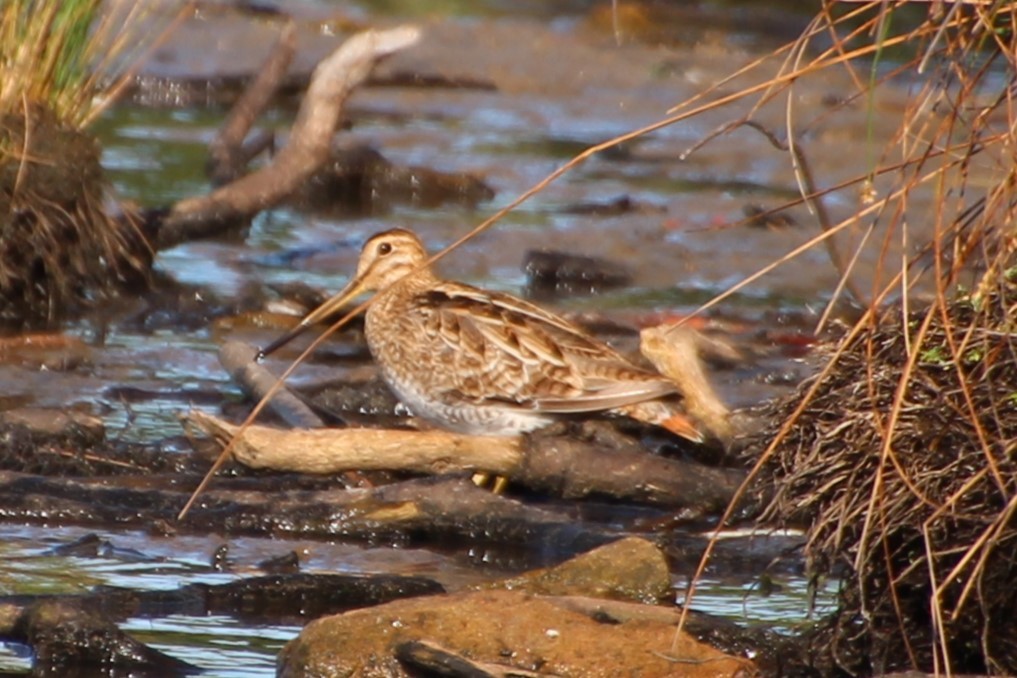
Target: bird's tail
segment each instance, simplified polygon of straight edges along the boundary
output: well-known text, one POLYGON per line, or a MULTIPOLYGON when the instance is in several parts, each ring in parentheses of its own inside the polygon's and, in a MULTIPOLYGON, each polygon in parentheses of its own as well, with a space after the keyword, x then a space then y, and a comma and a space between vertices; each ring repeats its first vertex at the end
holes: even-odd
POLYGON ((677 407, 671 404, 659 401, 645 401, 616 409, 618 412, 637 420, 664 428, 673 433, 692 442, 701 443, 705 442, 705 436, 696 423, 686 414, 677 407))

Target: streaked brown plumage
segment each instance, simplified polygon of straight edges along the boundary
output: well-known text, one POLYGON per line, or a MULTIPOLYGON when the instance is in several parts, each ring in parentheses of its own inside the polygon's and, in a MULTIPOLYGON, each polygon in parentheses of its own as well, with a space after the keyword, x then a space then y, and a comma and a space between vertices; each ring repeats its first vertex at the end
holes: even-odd
POLYGON ((395 228, 372 236, 363 247, 356 275, 344 290, 305 317, 298 326, 262 351, 270 353, 365 290, 379 292, 366 312, 366 336, 371 352, 389 386, 415 414, 443 428, 472 434, 513 435, 549 424, 561 415, 602 411, 611 411, 664 427, 697 443, 703 439, 698 429, 677 406, 677 384, 655 372, 637 366, 568 321, 516 297, 438 278, 425 263, 428 255, 415 233, 395 228))

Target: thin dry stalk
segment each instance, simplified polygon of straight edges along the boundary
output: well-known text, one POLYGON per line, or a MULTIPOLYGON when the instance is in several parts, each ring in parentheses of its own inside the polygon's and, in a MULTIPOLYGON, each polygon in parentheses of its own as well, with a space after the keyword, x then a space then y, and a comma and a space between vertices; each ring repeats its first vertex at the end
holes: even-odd
MULTIPOLYGON (((1006 3, 961 8, 959 3, 893 35, 886 32, 902 21, 888 16, 905 3, 869 3, 851 10, 850 21, 838 16, 836 3, 828 3, 799 44, 782 49, 786 69, 765 83, 725 97, 730 101, 747 92, 772 97, 774 89, 833 66, 846 68, 860 91, 851 97, 874 97, 879 78, 862 79, 855 66, 859 59, 910 43, 920 46, 906 66, 929 75, 867 172, 826 192, 853 187, 868 198, 858 212, 807 244, 811 246, 854 223, 867 223, 868 234, 883 229, 879 266, 871 282, 873 302, 827 359, 824 369, 792 399, 774 408, 775 421, 749 478, 762 477, 775 494, 768 518, 811 524, 807 552, 817 571, 827 572, 837 563, 848 564, 850 576, 832 662, 850 671, 901 668, 1013 672, 1017 666, 1016 634, 1009 610, 1017 565, 1015 453, 1017 449, 1017 257, 1015 253, 1015 173, 1010 150, 1017 141, 1017 115, 1011 99, 1015 91, 1014 5, 1006 3), (804 64, 805 44, 821 32, 833 38, 833 46, 804 64), (870 651, 847 660, 841 649, 861 641, 870 651), (932 213, 919 212, 916 197, 933 191, 932 213), (912 296, 920 284, 932 290, 931 305, 912 296), (965 294, 958 284, 965 279, 976 292, 965 294), (871 31, 869 42, 858 45, 864 31, 871 31), (899 306, 887 308, 884 300, 896 298, 899 306), (893 249, 906 253, 892 260, 893 249)), ((794 114, 789 105, 786 118, 789 153, 795 154, 794 114)), ((805 250, 797 250, 749 277, 744 286, 805 250)))
MULTIPOLYGON (((1016 8, 1011 4, 950 3, 945 13, 934 3, 925 18, 912 24, 891 15, 907 2, 870 2, 844 8, 829 1, 801 39, 748 66, 678 107, 660 121, 586 149, 426 263, 432 264, 596 153, 704 113, 748 102, 750 112, 731 115, 736 124, 755 124, 754 113, 781 95, 787 97, 784 138, 799 178, 809 174, 795 150, 816 121, 799 121, 791 103, 793 83, 843 67, 856 87, 843 101, 873 101, 889 77, 878 73, 879 61, 892 51, 906 63, 890 71, 924 74, 925 80, 891 136, 875 149, 866 171, 825 190, 802 181, 802 202, 816 201, 833 192, 851 191, 862 198, 857 211, 706 305, 704 309, 858 223, 877 238, 883 255, 870 282, 869 306, 827 357, 824 368, 792 399, 774 406, 774 420, 756 464, 720 523, 733 517, 738 501, 760 480, 774 493, 767 518, 810 525, 807 553, 817 572, 847 565, 849 576, 832 649, 833 663, 852 670, 904 668, 988 671, 1017 669, 1017 630, 1009 612, 1015 604, 1012 572, 1017 571, 1017 531, 1011 507, 1017 488, 1017 356, 1017 265, 1012 224, 1017 223, 1012 156, 1006 150, 1017 145, 1014 29, 1016 8), (762 73, 756 82, 729 94, 722 89, 762 73), (1002 70, 1005 86, 992 97, 985 92, 1002 70), (932 289, 932 303, 913 295, 923 285, 932 289), (859 643, 871 650, 865 657, 848 655, 859 643), (958 286, 963 279, 977 292, 965 296, 958 286), (764 71, 778 58, 784 61, 776 74, 764 71), (830 47, 814 49, 820 36, 830 40, 830 47), (920 211, 919 204, 935 205, 931 213, 920 211)), ((852 288, 853 265, 836 262, 842 278, 833 296, 852 288)), ((352 313, 324 333, 304 354, 349 320, 352 313)), ((694 578, 701 576, 713 545, 712 540, 694 578)))

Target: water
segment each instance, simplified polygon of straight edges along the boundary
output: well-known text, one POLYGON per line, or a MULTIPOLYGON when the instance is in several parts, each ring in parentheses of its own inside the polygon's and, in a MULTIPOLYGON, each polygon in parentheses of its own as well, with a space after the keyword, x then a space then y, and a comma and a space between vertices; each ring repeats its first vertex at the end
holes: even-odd
MULTIPOLYGON (((279 208, 258 217, 244 236, 190 243, 159 254, 157 269, 190 286, 197 308, 208 299, 232 300, 268 285, 299 281, 325 289, 338 290, 354 269, 360 243, 377 230, 403 224, 418 231, 431 249, 446 245, 590 145, 660 119, 669 107, 771 47, 771 38, 742 24, 716 27, 729 3, 703 9, 699 39, 660 46, 633 39, 617 47, 598 10, 585 3, 561 3, 549 24, 544 2, 508 9, 493 1, 478 12, 451 2, 445 10, 471 17, 427 21, 425 43, 415 55, 395 57, 385 65, 392 70, 418 65, 426 71, 495 80, 499 90, 367 88, 349 102, 356 127, 342 136, 374 144, 393 162, 480 175, 498 192, 495 200, 478 208, 380 205, 370 214, 339 217, 279 208)), ((670 127, 586 162, 441 263, 447 276, 517 293, 526 280, 520 267, 528 249, 552 248, 621 261, 633 271, 633 286, 596 297, 557 300, 556 307, 568 312, 594 312, 630 325, 686 313, 819 232, 807 210, 793 212, 800 226, 782 230, 736 226, 746 204, 778 205, 797 193, 792 164, 755 132, 740 130, 681 159, 689 147, 734 114, 722 111, 670 127), (562 207, 603 203, 627 195, 640 209, 613 216, 576 215, 562 207)), ((213 393, 235 398, 239 393, 215 359, 219 342, 232 337, 263 344, 278 331, 246 326, 218 332, 210 321, 183 324, 171 313, 137 322, 88 319, 66 330, 95 345, 89 362, 79 369, 55 373, 22 366, 0 365, 0 389, 44 407, 83 407, 102 417, 109 431, 128 440, 152 442, 181 434, 177 414, 193 405, 218 411, 213 393), (115 395, 123 385, 152 394, 129 402, 115 395)), ((305 570, 428 574, 455 588, 499 574, 470 559, 416 549, 229 538, 231 556, 241 565, 229 573, 209 573, 207 563, 221 540, 213 535, 160 538, 133 532, 100 533, 119 549, 133 549, 144 558, 54 556, 48 549, 83 535, 78 528, 0 526, 0 590, 6 593, 74 593, 99 584, 154 589, 239 578, 267 556, 298 550, 305 570)), ((223 116, 217 108, 152 109, 123 106, 112 109, 96 126, 117 200, 159 207, 210 190, 203 172, 207 146, 223 116)), ((128 620, 124 629, 160 649, 208 669, 207 676, 273 676, 275 653, 300 629, 290 626, 251 626, 228 617, 172 617, 128 620)), ((808 331, 838 280, 823 250, 814 250, 727 301, 711 322, 743 341, 754 342, 775 318, 784 319, 786 332, 808 331)), ((809 615, 807 582, 798 575, 779 575, 779 591, 763 597, 756 592, 757 573, 745 572, 701 581, 695 607, 747 623, 791 631, 809 615)), ((275 26, 226 15, 203 20, 229 23, 218 46, 186 33, 161 51, 153 70, 186 70, 189 64, 240 71, 257 62, 275 26)), ((722 395, 736 406, 754 404, 787 388, 770 386, 764 375, 800 370, 791 356, 764 336, 743 364, 713 374, 722 395)), ((816 174, 835 178, 851 171, 841 149, 862 144, 872 131, 864 119, 809 140, 816 174)), ((335 45, 328 36, 305 25, 300 61, 335 45)), ((0 645, 0 671, 29 667, 23 648, 0 645)), ((293 109, 286 103, 268 113, 269 124, 279 126, 281 144, 293 109)), ((802 84, 797 91, 802 100, 820 101, 831 85, 802 84)), ((778 129, 783 108, 761 111, 760 118, 778 129)), ((320 3, 305 11, 331 13, 334 6, 320 3)), ((682 36, 698 25, 681 16, 682 36)), ((351 10, 360 20, 371 20, 371 9, 351 10)), ((848 214, 854 205, 834 203, 833 210, 848 214)), ((829 609, 830 589, 817 610, 829 609)))
MULTIPOLYGON (((80 594, 102 585, 142 590, 171 590, 193 583, 222 584, 256 574, 255 561, 294 550, 301 554, 302 570, 341 573, 385 572, 431 576, 453 589, 491 577, 476 557, 442 556, 426 549, 369 548, 360 546, 291 540, 265 540, 192 535, 160 538, 134 531, 91 531, 80 528, 46 528, 4 526, 0 528, 0 594, 80 594), (87 535, 95 533, 103 544, 98 555, 84 557, 55 555, 53 549, 87 535), (209 565, 214 551, 225 543, 229 546, 230 572, 214 572, 209 565)), ((192 616, 174 614, 151 618, 131 618, 119 624, 122 630, 165 653, 201 667, 208 678, 266 677, 275 675, 275 656, 285 643, 299 634, 300 626, 254 623, 224 615, 192 616)), ((756 590, 751 573, 731 574, 722 578, 706 577, 699 584, 693 607, 748 625, 761 625, 788 633, 803 625, 810 615, 810 599, 806 579, 794 574, 774 574, 775 591, 763 596, 756 590)), ((30 666, 30 655, 23 645, 0 643, 0 671, 26 671, 30 666)), ((831 610, 835 584, 830 582, 819 594, 813 616, 831 610)))

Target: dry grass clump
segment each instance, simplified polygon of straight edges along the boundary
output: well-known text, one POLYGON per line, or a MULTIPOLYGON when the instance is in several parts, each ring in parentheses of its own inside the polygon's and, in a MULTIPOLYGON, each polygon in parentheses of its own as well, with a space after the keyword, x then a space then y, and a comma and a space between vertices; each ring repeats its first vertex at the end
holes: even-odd
POLYGON ((151 253, 135 230, 110 218, 103 207, 106 191, 97 142, 80 128, 96 111, 97 80, 128 46, 125 36, 138 11, 118 2, 105 3, 100 0, 11 0, 0 5, 0 323, 5 325, 42 324, 89 305, 128 284, 143 281, 151 263, 151 253))
MULTIPOLYGON (((772 411, 774 425, 761 439, 752 476, 770 502, 764 517, 771 522, 808 525, 807 554, 814 574, 844 576, 841 610, 826 633, 816 666, 863 675, 891 670, 1017 674, 1017 394, 1017 161, 1017 5, 1011 2, 965 2, 826 2, 800 40, 773 53, 781 65, 760 82, 702 105, 683 104, 673 121, 753 96, 752 108, 718 129, 713 137, 746 125, 763 133, 794 162, 804 202, 810 206, 824 232, 740 284, 737 290, 810 248, 824 246, 842 279, 830 302, 847 299, 862 315, 823 356, 822 371, 772 411), (868 116, 900 115, 893 132, 866 145, 850 152, 871 158, 867 172, 828 184, 809 169, 810 131, 830 127, 853 106, 865 106, 868 116), (794 84, 834 71, 853 83, 836 104, 810 118, 796 107, 794 84), (903 79, 911 90, 905 106, 889 112, 880 108, 880 88, 903 79), (784 101, 788 126, 782 133, 760 124, 767 107, 784 101), (833 219, 831 194, 855 208, 845 219, 833 219), (882 253, 863 271, 864 247, 882 253)), ((737 75, 749 78, 773 58, 749 65, 737 75)))
POLYGON ((105 182, 100 162, 100 149, 94 138, 60 121, 48 108, 40 105, 27 106, 24 113, 0 114, 0 324, 41 324, 83 308, 133 282, 143 281, 151 262, 146 246, 130 227, 112 220, 104 209, 105 182))
MULTIPOLYGON (((815 25, 828 28, 845 67, 855 69, 854 55, 897 45, 912 54, 896 72, 922 73, 921 86, 869 176, 850 182, 865 198, 853 221, 867 223, 872 236, 918 244, 905 259, 882 259, 882 278, 849 286, 846 266, 844 287, 866 310, 836 346, 826 350, 824 368, 791 398, 774 407, 774 424, 757 470, 772 499, 764 517, 773 521, 809 525, 807 553, 815 575, 837 573, 845 577, 840 609, 825 649, 833 666, 862 674, 901 670, 1017 674, 1017 424, 1017 197, 1013 189, 1017 173, 1012 151, 1017 141, 1016 7, 1011 3, 912 3, 928 13, 903 22, 892 12, 906 3, 859 4, 845 24, 830 4, 815 25), (917 211, 913 197, 931 193, 933 210, 917 211), (925 292, 913 294, 920 280, 925 292)), ((878 82, 874 76, 859 80, 861 97, 874 97, 878 82)))
POLYGON ((845 657, 867 656, 877 671, 914 667, 931 670, 948 666, 955 671, 1013 673, 1017 671, 1017 523, 1013 512, 1017 509, 1017 268, 1011 268, 988 294, 908 314, 904 323, 899 313, 863 329, 835 349, 824 372, 801 386, 799 396, 780 403, 773 413, 777 423, 796 417, 765 471, 775 493, 767 517, 809 525, 808 553, 815 573, 849 572, 837 633, 845 657), (798 412, 804 393, 812 394, 798 412))

